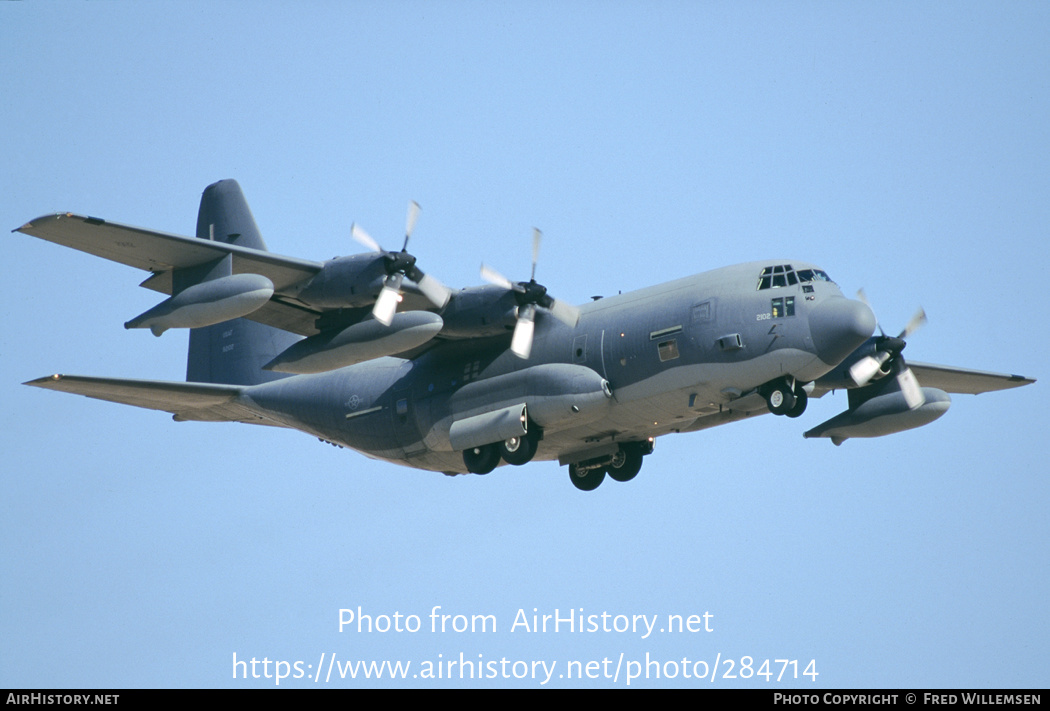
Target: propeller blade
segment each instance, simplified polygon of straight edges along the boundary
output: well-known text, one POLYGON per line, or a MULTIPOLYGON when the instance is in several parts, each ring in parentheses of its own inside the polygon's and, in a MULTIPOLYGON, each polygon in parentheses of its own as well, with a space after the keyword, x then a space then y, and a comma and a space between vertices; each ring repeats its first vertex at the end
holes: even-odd
POLYGON ((537 228, 533 228, 532 255, 532 269, 530 279, 534 281, 539 253, 540 244, 542 239, 542 232, 537 228))
POLYGON ((378 252, 382 252, 384 251, 376 241, 362 228, 355 223, 352 225, 351 232, 352 238, 359 243, 373 251, 378 252))
POLYGON ((375 319, 386 326, 390 325, 396 312, 397 306, 403 298, 400 292, 401 278, 400 274, 388 276, 378 297, 372 312, 375 319))
POLYGON ((859 386, 862 387, 868 383, 876 374, 890 356, 891 354, 884 352, 879 352, 878 356, 868 356, 860 360, 852 366, 849 371, 851 379, 859 386))
POLYGON ((416 282, 420 290, 428 300, 440 309, 446 306, 451 297, 452 292, 437 279, 425 274, 416 282))
POLYGON ((549 310, 553 316, 565 324, 574 328, 578 323, 580 316, 580 311, 576 306, 560 300, 553 299, 549 310))
POLYGON ((913 372, 905 365, 897 378, 898 384, 907 403, 912 410, 919 408, 925 403, 925 397, 919 384, 913 372))
POLYGON ((418 203, 411 201, 409 205, 406 218, 405 239, 402 251, 406 250, 409 239, 411 236, 413 231, 421 209, 418 203))
POLYGON ((515 289, 516 285, 510 281, 496 270, 483 263, 481 266, 481 278, 492 284, 506 288, 511 290, 515 289))
POLYGON ((917 330, 927 322, 927 317, 924 310, 920 307, 919 309, 906 326, 899 336, 899 338, 906 338, 917 330))
POLYGON ((527 360, 531 352, 535 325, 535 305, 528 304, 519 308, 519 312, 511 343, 511 351, 520 358, 527 360))
POLYGON ((546 309, 554 317, 571 327, 576 327, 580 318, 580 310, 575 306, 552 298, 547 292, 546 287, 536 282, 535 277, 542 238, 542 232, 534 227, 532 245, 532 265, 530 281, 514 283, 494 269, 483 263, 481 267, 481 276, 486 282, 514 291, 518 305, 518 316, 511 344, 511 350, 520 358, 527 359, 530 355, 535 329, 535 319, 537 306, 546 309))
MULTIPOLYGON (((906 345, 905 339, 927 322, 927 316, 921 306, 896 339, 888 338, 880 323, 879 330, 882 338, 877 340, 877 347, 888 350, 878 350, 874 356, 868 356, 855 363, 849 370, 850 376, 859 387, 865 387, 887 362, 892 362, 890 372, 896 372, 897 384, 909 407, 913 410, 922 406, 925 402, 925 396, 914 374, 899 353, 906 345)), ((857 293, 857 299, 870 307, 865 291, 861 288, 857 293)))

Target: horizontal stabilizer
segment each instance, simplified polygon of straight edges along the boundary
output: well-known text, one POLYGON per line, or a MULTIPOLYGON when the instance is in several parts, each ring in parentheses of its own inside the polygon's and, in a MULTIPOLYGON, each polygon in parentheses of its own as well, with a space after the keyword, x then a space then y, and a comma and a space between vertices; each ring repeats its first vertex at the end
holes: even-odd
POLYGON ((74 376, 56 374, 24 383, 31 386, 81 395, 92 398, 172 413, 177 421, 233 421, 254 424, 276 425, 272 421, 264 419, 237 402, 237 398, 245 390, 244 386, 181 382, 74 376))

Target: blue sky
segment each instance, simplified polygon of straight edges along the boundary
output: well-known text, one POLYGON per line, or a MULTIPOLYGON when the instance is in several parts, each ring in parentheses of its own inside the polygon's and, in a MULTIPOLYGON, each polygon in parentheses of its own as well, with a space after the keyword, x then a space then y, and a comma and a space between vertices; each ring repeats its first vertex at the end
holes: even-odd
MULTIPOLYGON (((3 464, 0 531, 0 687, 272 687, 274 679, 232 679, 233 656, 318 664, 321 659, 412 662, 410 677, 392 686, 540 686, 541 678, 513 678, 513 662, 557 662, 550 686, 625 686, 628 661, 721 663, 717 687, 1046 687, 1048 557, 1044 297, 1049 226, 1050 8, 1041 3, 236 3, 68 3, 0 2, 0 215, 9 229, 48 212, 71 211, 191 235, 201 190, 219 178, 238 179, 272 251, 318 260, 358 250, 348 235, 355 220, 383 243, 396 243, 411 198, 424 207, 412 245, 424 268, 452 286, 476 285, 481 260, 518 279, 527 274, 532 226, 546 234, 537 275, 559 298, 578 303, 740 261, 786 256, 822 265, 849 295, 864 287, 885 330, 899 330, 921 303, 931 322, 909 340, 910 358, 1041 378, 1028 389, 954 398, 952 410, 929 427, 875 440, 803 441, 802 432, 845 408, 842 395, 817 400, 799 421, 767 417, 695 434, 664 437, 636 480, 582 495, 553 462, 457 479, 377 462, 298 433, 231 424, 173 423, 167 415, 22 387, 21 382, 54 372, 179 380, 185 375, 186 335, 126 331, 121 324, 156 303, 140 272, 15 233, 4 238, 0 379, 3 464), (584 615, 713 615, 711 633, 531 633, 510 629, 518 613, 582 610, 584 615), (726 661, 744 658, 815 660, 816 680, 725 679, 726 661), (411 677, 426 663, 458 658, 509 661, 512 678, 434 680, 411 677), (338 632, 340 608, 420 617, 418 633, 338 632), (493 615, 496 632, 430 632, 433 607, 448 615, 493 615), (619 679, 562 679, 568 661, 622 660, 619 679)), ((631 686, 698 686, 673 664, 677 678, 635 679, 631 686)), ((376 682, 304 678, 281 686, 367 686, 376 682)))

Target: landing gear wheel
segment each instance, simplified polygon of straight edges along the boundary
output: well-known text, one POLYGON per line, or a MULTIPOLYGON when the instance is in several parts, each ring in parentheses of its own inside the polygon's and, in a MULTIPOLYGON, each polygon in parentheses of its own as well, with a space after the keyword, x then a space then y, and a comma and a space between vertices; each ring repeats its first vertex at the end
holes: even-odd
POLYGON ((804 389, 798 388, 794 393, 796 400, 795 405, 785 413, 788 418, 796 418, 800 416, 805 412, 808 402, 808 396, 804 389))
POLYGON ((610 477, 619 482, 627 482, 634 478, 639 472, 643 461, 643 457, 640 448, 631 444, 621 445, 620 450, 613 458, 612 462, 606 467, 606 471, 610 477))
POLYGON ((536 453, 537 443, 533 436, 527 434, 520 437, 513 437, 498 443, 496 446, 502 459, 512 465, 520 466, 530 461, 536 453))
POLYGON ((769 386, 766 392, 766 399, 770 412, 775 415, 786 415, 796 404, 797 398, 785 381, 781 381, 769 386))
POLYGON ((596 469, 587 470, 581 473, 577 473, 577 468, 575 464, 569 464, 569 471, 570 479, 575 487, 583 491, 593 491, 601 484, 605 477, 605 470, 600 468, 596 469))
POLYGON ((500 452, 495 444, 489 444, 471 448, 464 450, 463 455, 464 464, 469 472, 482 475, 490 473, 499 463, 500 459, 500 452))

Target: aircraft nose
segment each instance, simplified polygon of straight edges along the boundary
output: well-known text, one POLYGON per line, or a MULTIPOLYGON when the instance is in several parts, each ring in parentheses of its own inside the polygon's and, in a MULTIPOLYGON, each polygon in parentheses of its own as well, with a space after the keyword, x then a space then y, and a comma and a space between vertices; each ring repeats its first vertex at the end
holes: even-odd
POLYGON ((873 333, 877 325, 876 317, 867 305, 859 301, 838 297, 827 299, 816 305, 809 313, 810 332, 817 354, 821 361, 829 365, 837 365, 867 340, 873 333))

